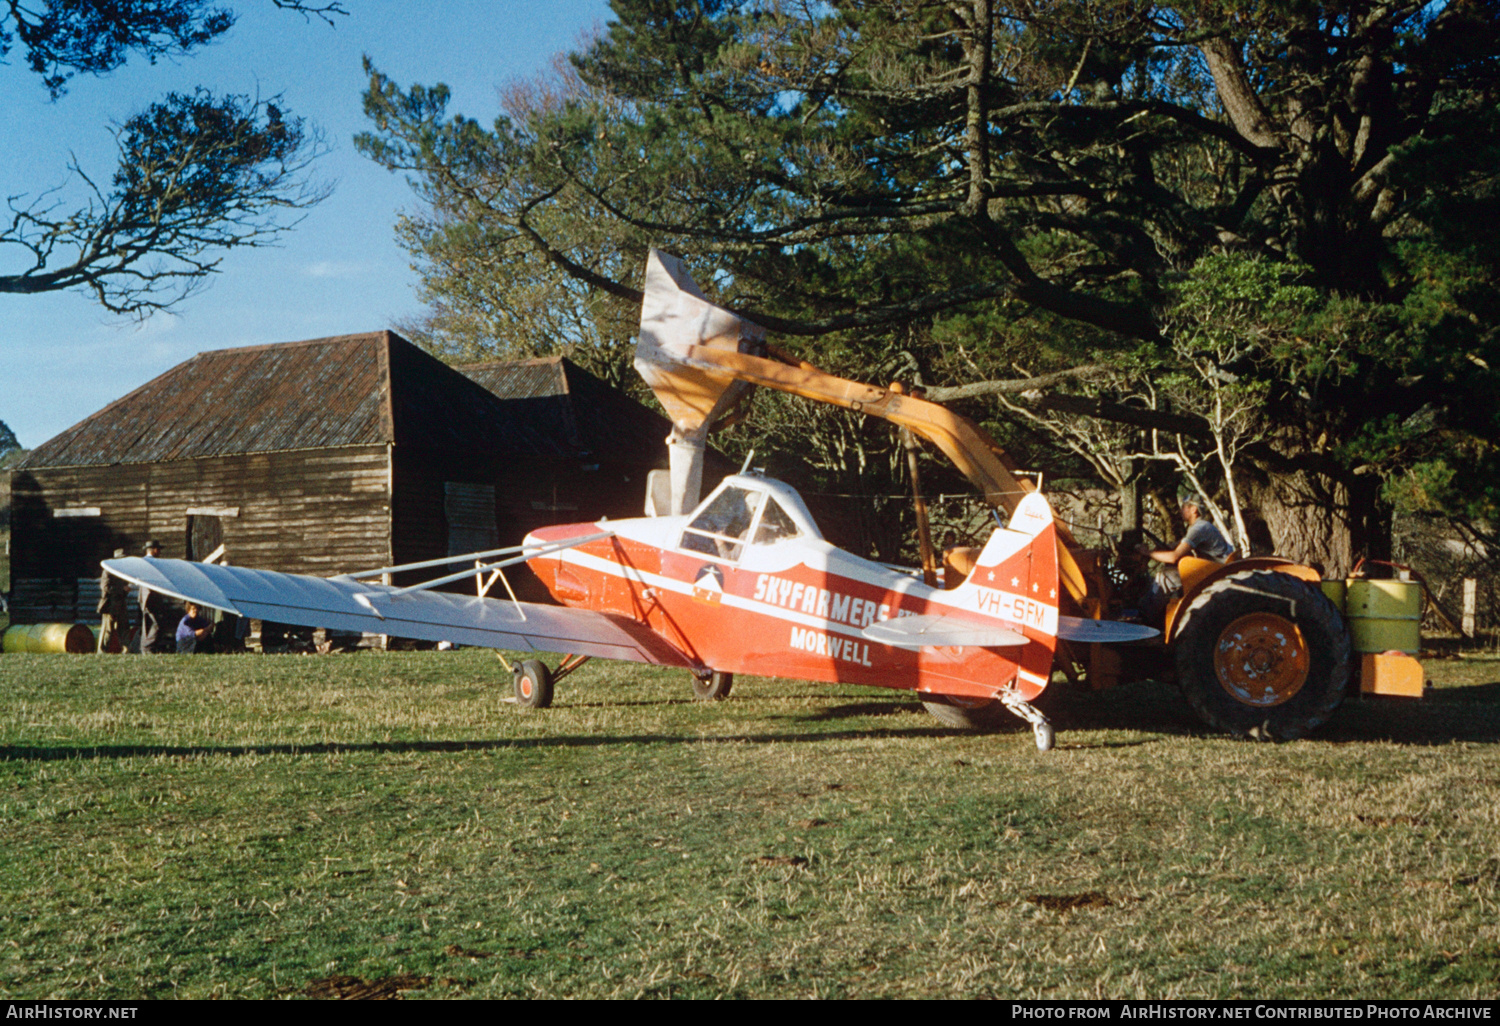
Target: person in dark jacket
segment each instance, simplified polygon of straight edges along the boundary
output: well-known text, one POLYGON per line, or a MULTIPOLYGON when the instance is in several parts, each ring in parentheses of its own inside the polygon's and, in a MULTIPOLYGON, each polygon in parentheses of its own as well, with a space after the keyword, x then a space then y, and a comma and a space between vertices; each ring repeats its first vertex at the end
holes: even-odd
MULTIPOLYGON (((172 643, 163 635, 162 624, 169 611, 166 596, 142 586, 137 594, 141 615, 140 638, 140 650, 143 655, 172 651, 172 643)), ((144 555, 149 558, 160 558, 162 546, 155 540, 149 540, 144 547, 144 555)))
MULTIPOLYGON (((100 578, 100 596, 96 610, 102 616, 96 651, 100 654, 108 652, 119 652, 123 650, 124 635, 128 627, 128 585, 124 580, 104 570, 100 578)), ((115 549, 113 556, 118 559, 125 556, 125 549, 115 549)))

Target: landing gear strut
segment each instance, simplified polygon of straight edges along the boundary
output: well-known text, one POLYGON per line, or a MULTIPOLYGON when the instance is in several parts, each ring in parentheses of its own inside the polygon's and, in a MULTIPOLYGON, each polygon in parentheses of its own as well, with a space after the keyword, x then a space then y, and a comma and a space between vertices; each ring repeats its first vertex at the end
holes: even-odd
POLYGON ((1038 710, 1015 693, 1007 691, 1001 693, 1000 700, 1009 711, 1030 723, 1033 729, 1036 745, 1039 752, 1045 753, 1053 748, 1055 740, 1055 729, 1048 719, 1038 710))

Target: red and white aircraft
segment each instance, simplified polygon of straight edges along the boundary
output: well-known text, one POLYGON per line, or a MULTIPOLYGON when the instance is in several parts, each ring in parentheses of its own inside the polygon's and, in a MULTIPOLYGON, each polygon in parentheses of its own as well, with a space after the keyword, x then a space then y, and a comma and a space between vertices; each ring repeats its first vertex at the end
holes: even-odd
MULTIPOLYGON (((284 623, 534 652, 567 653, 558 677, 592 656, 682 667, 693 672, 701 698, 725 697, 734 672, 914 690, 940 720, 971 725, 1007 709, 1032 723, 1041 750, 1052 745, 1053 727, 1029 703, 1048 685, 1057 637, 1105 643, 1135 640, 1156 633, 1135 625, 1059 616, 1056 526, 1048 502, 1037 492, 1022 500, 1008 526, 997 527, 964 582, 949 590, 928 586, 917 574, 856 556, 825 541, 797 493, 784 483, 752 474, 730 475, 690 514, 549 527, 531 534, 520 547, 328 579, 201 563, 136 557, 104 561, 107 570, 134 584, 236 615, 284 623), (504 568, 525 560, 563 607, 432 590, 465 577, 501 577, 504 568), (382 574, 468 561, 472 568, 406 589, 376 583, 382 574)), ((526 659, 515 674, 516 701, 525 706, 550 705, 553 676, 540 661, 526 659)))
MULTIPOLYGON (((937 717, 950 725, 976 725, 1008 710, 1031 722, 1042 750, 1052 746, 1053 728, 1029 703, 1048 685, 1057 639, 1105 644, 1140 640, 1158 632, 1132 624, 1059 616, 1059 531, 1046 500, 1011 477, 972 423, 892 387, 884 390, 837 379, 795 359, 780 364, 752 356, 763 344, 764 329, 706 300, 679 259, 651 251, 635 364, 669 412, 675 425, 668 442, 671 469, 648 497, 648 509, 674 512, 621 521, 555 526, 531 534, 522 546, 330 578, 313 578, 207 564, 136 557, 104 561, 107 570, 137 585, 233 614, 281 623, 569 655, 554 672, 535 659, 524 659, 514 677, 517 702, 526 706, 550 705, 553 682, 593 656, 683 667, 694 673, 700 698, 723 698, 736 672, 914 690, 937 717), (698 503, 706 433, 754 381, 809 398, 879 415, 919 432, 955 460, 991 503, 1014 510, 1008 526, 998 526, 965 579, 949 590, 929 586, 919 574, 860 558, 825 541, 795 490, 778 481, 745 473, 729 477, 698 503), (507 566, 527 561, 562 607, 485 597, 507 566), (468 562, 471 568, 403 589, 376 583, 382 575, 468 562), (433 590, 466 577, 487 578, 476 596, 433 590)), ((1078 588, 1078 567, 1068 562, 1063 580, 1078 588)))

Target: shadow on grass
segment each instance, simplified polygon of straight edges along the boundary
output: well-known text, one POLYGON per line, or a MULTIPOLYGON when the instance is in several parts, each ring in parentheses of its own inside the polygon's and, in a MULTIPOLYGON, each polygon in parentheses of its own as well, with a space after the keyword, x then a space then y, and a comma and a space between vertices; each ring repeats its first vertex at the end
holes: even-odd
POLYGON ((1422 701, 1434 705, 1461 705, 1488 704, 1500 706, 1500 682, 1469 685, 1451 685, 1429 690, 1422 701))
POLYGON ((0 762, 132 758, 144 757, 197 758, 215 756, 286 755, 445 753, 561 748, 583 748, 623 745, 678 745, 849 741, 863 739, 932 738, 961 733, 935 724, 930 727, 901 730, 852 730, 831 732, 731 734, 710 737, 669 734, 637 734, 482 740, 353 742, 345 743, 238 745, 118 745, 29 747, 25 746, 0 746, 0 762))
POLYGON ((920 705, 908 701, 894 700, 857 702, 827 706, 822 709, 794 717, 795 719, 815 721, 825 721, 847 719, 862 717, 874 717, 896 715, 907 715, 924 711, 920 705))
MULTIPOLYGON (((961 736, 972 733, 934 723, 921 727, 742 733, 710 737, 668 733, 541 737, 510 739, 242 745, 94 745, 37 747, 0 744, 0 762, 155 757, 190 758, 210 756, 319 755, 338 753, 432 753, 641 745, 816 742, 961 736)), ((1500 683, 1432 688, 1422 700, 1353 695, 1308 741, 1339 744, 1386 743, 1420 746, 1500 742, 1500 683)), ((1218 736, 1195 717, 1173 684, 1145 681, 1094 693, 1061 684, 1052 685, 1037 703, 1056 726, 1060 751, 1133 747, 1154 743, 1150 737, 1082 741, 1075 738, 1078 731, 1121 731, 1170 736, 1211 738, 1218 736)), ((813 723, 910 714, 921 707, 903 693, 889 698, 838 702, 784 717, 789 722, 813 723)), ((989 732, 1002 736, 1029 734, 1029 727, 1020 721, 989 732)))
MULTIPOLYGON (((1336 743, 1385 742, 1418 746, 1434 746, 1459 742, 1500 743, 1500 683, 1432 688, 1421 700, 1351 694, 1325 725, 1311 735, 1307 741, 1336 743)), ((1218 736, 1195 716, 1174 685, 1146 680, 1097 693, 1054 684, 1038 702, 1060 732, 1086 730, 1127 730, 1179 736, 1218 736)))

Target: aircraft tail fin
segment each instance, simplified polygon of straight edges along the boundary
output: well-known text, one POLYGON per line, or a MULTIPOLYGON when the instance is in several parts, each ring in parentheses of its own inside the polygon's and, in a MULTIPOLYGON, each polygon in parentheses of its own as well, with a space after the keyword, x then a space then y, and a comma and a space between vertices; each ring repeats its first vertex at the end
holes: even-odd
POLYGON ((1008 525, 995 530, 977 558, 974 568, 955 592, 964 606, 1035 630, 1049 636, 1056 635, 1059 586, 1056 527, 1051 507, 1041 493, 1031 493, 1019 504, 1008 525))
POLYGON ((1023 551, 1033 552, 1044 566, 1038 566, 1050 589, 1055 589, 1057 576, 1056 561, 1056 531, 1053 511, 1042 493, 1031 493, 1018 505, 1007 526, 996 529, 977 557, 974 568, 964 583, 990 582, 989 574, 1002 566, 1011 567, 1014 574, 1017 554, 1023 551), (1038 543, 1044 537, 1051 539, 1050 547, 1038 543))
POLYGON ((1040 493, 1032 493, 1020 502, 1007 526, 997 528, 981 551, 974 569, 952 594, 962 607, 994 619, 996 626, 1019 630, 1028 642, 1020 649, 1016 682, 1020 696, 1028 701, 1042 692, 1049 682, 1059 627, 1059 574, 1057 529, 1051 507, 1040 493))

